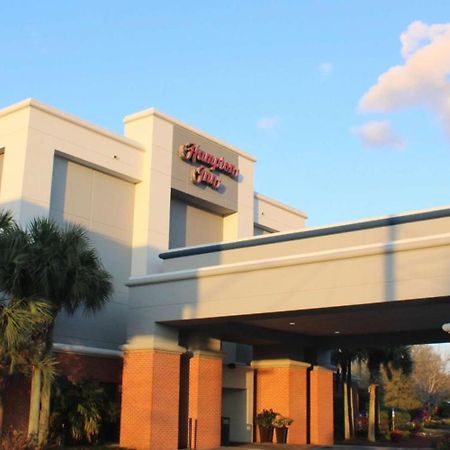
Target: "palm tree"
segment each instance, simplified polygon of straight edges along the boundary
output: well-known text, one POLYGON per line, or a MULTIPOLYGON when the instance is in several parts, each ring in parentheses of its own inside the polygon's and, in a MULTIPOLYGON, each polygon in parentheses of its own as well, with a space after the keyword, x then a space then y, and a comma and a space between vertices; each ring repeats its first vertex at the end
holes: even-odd
MULTIPOLYGON (((7 378, 14 370, 16 366, 24 365, 33 346, 33 336, 45 327, 50 317, 48 303, 40 301, 30 303, 21 298, 9 295, 3 283, 0 286, 0 437, 2 433, 2 429, 4 413, 4 400, 7 378)), ((12 238, 18 230, 10 213, 0 211, 0 268, 4 269, 12 254, 16 254, 15 249, 20 248, 19 242, 23 242, 21 233, 16 235, 16 239, 12 238)), ((0 276, 6 274, 0 270, 0 276)))
POLYGON ((43 368, 53 364, 51 356, 54 326, 57 315, 63 309, 70 315, 80 308, 87 312, 95 312, 104 306, 109 299, 112 292, 111 276, 104 269, 83 228, 77 225, 61 226, 48 219, 34 219, 26 231, 16 228, 13 232, 4 234, 9 250, 0 261, 0 287, 12 297, 23 298, 33 301, 43 299, 49 303, 50 320, 45 330, 34 338, 39 348, 32 369, 32 392, 30 404, 29 434, 39 434, 39 441, 42 446, 47 438, 50 404, 51 380, 43 380, 43 368))
POLYGON ((410 346, 398 346, 394 347, 384 347, 368 349, 361 353, 360 360, 366 362, 370 377, 369 382, 369 415, 368 440, 374 443, 379 432, 379 391, 378 387, 380 383, 381 367, 385 370, 387 377, 392 380, 393 370, 398 370, 407 375, 411 373, 413 367, 413 363, 410 346))
POLYGON ((351 392, 352 376, 352 363, 357 362, 366 364, 370 375, 369 384, 369 417, 368 440, 374 442, 378 433, 379 411, 379 397, 378 386, 380 382, 381 371, 382 367, 390 380, 393 374, 392 370, 399 370, 406 375, 411 373, 413 365, 410 346, 398 346, 396 347, 385 347, 362 349, 339 349, 333 353, 333 361, 339 369, 337 378, 338 384, 342 385, 344 409, 344 438, 348 439, 354 436, 354 419, 353 404, 351 392))
MULTIPOLYGON (((5 311, 3 301, 0 304, 0 436, 2 436, 2 430, 4 414, 4 398, 6 386, 6 379, 10 370, 10 366, 9 362, 11 347, 14 348, 17 341, 22 334, 20 328, 17 333, 13 333, 13 330, 10 330, 10 325, 15 323, 9 320, 10 315, 9 311, 5 311)), ((11 214, 7 212, 0 211, 0 238, 9 229, 13 226, 13 222, 11 214)))
MULTIPOLYGON (((30 237, 31 247, 28 262, 29 272, 33 278, 35 295, 45 298, 51 305, 52 319, 43 340, 43 354, 48 357, 51 353, 53 342, 53 330, 57 315, 62 309, 70 315, 80 308, 87 312, 95 312, 102 308, 109 299, 112 292, 111 276, 104 270, 95 250, 91 245, 86 233, 83 228, 77 225, 69 225, 62 227, 47 219, 37 219, 32 222, 28 232, 30 237)), ((45 383, 42 387, 40 403, 39 434, 39 444, 43 444, 47 438, 50 410, 50 397, 51 387, 50 383, 45 383)), ((39 410, 37 400, 35 405, 30 405, 33 410, 39 410)), ((36 376, 39 376, 40 369, 36 368, 36 376)))

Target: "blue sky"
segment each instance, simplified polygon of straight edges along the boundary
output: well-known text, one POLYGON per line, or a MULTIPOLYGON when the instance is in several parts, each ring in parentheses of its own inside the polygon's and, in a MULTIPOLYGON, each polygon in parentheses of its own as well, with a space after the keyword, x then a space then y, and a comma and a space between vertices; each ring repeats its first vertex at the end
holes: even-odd
POLYGON ((450 29, 445 24, 450 23, 450 5, 448 1, 280 1, 179 1, 158 2, 72 1, 62 2, 1 2, 2 34, 0 41, 0 108, 30 96, 117 132, 122 132, 122 117, 152 106, 257 156, 255 189, 309 213, 309 226, 450 204, 450 56, 450 29), (388 71, 397 64, 402 67, 398 74, 388 71))

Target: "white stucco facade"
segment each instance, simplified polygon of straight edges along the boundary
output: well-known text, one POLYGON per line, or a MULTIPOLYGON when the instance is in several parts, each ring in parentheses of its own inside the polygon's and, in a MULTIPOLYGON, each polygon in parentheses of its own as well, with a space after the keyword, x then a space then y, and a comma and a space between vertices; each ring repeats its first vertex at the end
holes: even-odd
POLYGON ((0 208, 12 211, 16 220, 24 226, 37 216, 50 217, 60 222, 70 221, 84 225, 114 281, 114 296, 106 309, 92 318, 77 314, 75 318, 59 317, 55 338, 61 344, 81 345, 116 350, 126 342, 126 327, 129 298, 128 279, 161 272, 165 268, 159 254, 169 250, 172 232, 173 242, 202 244, 214 241, 228 241, 253 236, 256 226, 265 233, 303 227, 307 215, 253 192, 254 158, 241 150, 152 109, 127 116, 124 120, 124 137, 33 100, 29 99, 0 110, 0 208), (198 186, 189 180, 194 165, 179 159, 178 146, 192 142, 201 144, 201 149, 232 160, 239 169, 239 180, 230 179, 226 174, 220 174, 226 189, 218 193, 206 185, 198 186), (198 231, 201 225, 206 231, 198 231))

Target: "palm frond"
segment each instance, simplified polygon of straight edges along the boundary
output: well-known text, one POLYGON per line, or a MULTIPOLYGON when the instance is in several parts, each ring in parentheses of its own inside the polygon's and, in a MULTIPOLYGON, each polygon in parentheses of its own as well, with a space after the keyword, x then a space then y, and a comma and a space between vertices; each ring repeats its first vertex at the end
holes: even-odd
POLYGON ((109 299, 112 292, 111 276, 105 271, 95 250, 92 246, 85 230, 80 225, 68 224, 60 226, 47 219, 37 219, 30 224, 29 231, 32 249, 31 258, 34 262, 32 270, 33 278, 37 285, 34 290, 44 298, 48 299, 54 306, 55 310, 65 309, 67 313, 72 314, 80 307, 88 312, 94 312, 102 308, 109 299))
POLYGON ((26 302, 20 301, 15 301, 8 304, 0 306, 0 328, 2 332, 0 338, 2 346, 11 351, 20 347, 28 342, 35 327, 40 325, 43 318, 36 313, 30 311, 26 302))
POLYGON ((58 363, 56 359, 53 355, 47 353, 47 354, 43 355, 38 362, 38 366, 41 370, 42 374, 42 380, 43 390, 50 388, 54 381, 58 373, 57 368, 58 363))
POLYGON ((1 210, 0 213, 0 232, 2 232, 14 226, 14 222, 13 217, 11 212, 1 210))

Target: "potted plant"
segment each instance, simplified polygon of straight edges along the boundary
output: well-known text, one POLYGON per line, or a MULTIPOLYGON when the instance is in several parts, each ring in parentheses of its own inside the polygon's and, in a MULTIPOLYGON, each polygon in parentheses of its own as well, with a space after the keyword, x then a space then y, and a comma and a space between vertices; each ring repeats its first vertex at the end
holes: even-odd
POLYGON ((273 433, 274 427, 273 423, 278 414, 272 410, 263 409, 255 418, 255 423, 258 427, 259 432, 260 442, 273 442, 273 433))
POLYGON ((293 420, 292 418, 287 417, 280 414, 278 414, 274 420, 273 423, 274 428, 275 426, 276 439, 277 443, 287 443, 287 441, 288 427, 292 424, 293 420))

